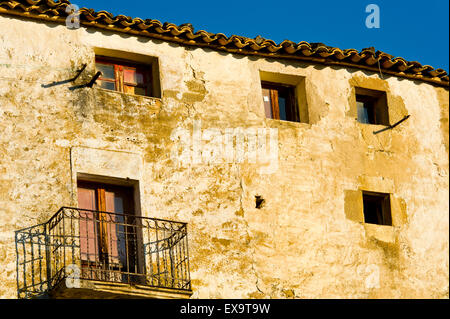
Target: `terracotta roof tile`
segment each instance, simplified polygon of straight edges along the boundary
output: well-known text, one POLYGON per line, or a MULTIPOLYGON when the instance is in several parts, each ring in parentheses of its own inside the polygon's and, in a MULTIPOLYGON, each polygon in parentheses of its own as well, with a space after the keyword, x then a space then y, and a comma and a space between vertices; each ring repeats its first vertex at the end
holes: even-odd
MULTIPOLYGON (((80 13, 81 24, 88 27, 94 27, 164 40, 181 44, 208 48, 227 52, 266 57, 308 61, 330 65, 339 65, 377 72, 413 79, 449 87, 449 77, 446 71, 442 69, 435 69, 428 65, 423 65, 415 61, 410 62, 400 57, 394 57, 384 52, 377 51, 373 48, 365 48, 359 52, 354 49, 343 50, 320 43, 296 42, 286 40, 278 44, 273 41, 259 36, 254 39, 233 35, 229 37, 221 33, 214 34, 201 30, 196 32, 191 24, 183 24, 179 26, 171 23, 162 23, 157 20, 134 18, 122 15, 115 16, 106 11, 95 11, 91 9, 81 8, 80 13)), ((67 16, 66 7, 71 3, 66 0, 0 0, 0 13, 20 16, 64 23, 67 16)))

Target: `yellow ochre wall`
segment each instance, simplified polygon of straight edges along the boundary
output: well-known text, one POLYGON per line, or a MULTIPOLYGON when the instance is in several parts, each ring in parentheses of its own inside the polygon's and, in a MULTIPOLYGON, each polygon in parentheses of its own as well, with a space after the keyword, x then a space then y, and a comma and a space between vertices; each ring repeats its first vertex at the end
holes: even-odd
POLYGON ((190 265, 194 298, 449 298, 449 233, 448 90, 425 83, 351 69, 222 53, 206 49, 184 47, 166 42, 86 28, 71 30, 61 25, 0 16, 0 298, 16 298, 16 261, 14 239, 15 230, 44 222, 62 206, 77 206, 76 175, 81 173, 139 180, 141 215, 188 222, 190 265), (255 163, 177 165, 171 157, 171 134, 178 126, 192 132, 194 122, 200 120, 202 129, 216 128, 223 132, 228 128, 278 128, 278 171, 265 175, 255 163), (84 62, 89 65, 76 84, 86 83, 95 73, 95 51, 102 52, 120 51, 158 58, 162 98, 145 98, 108 91, 94 87, 70 91, 70 83, 46 88, 41 85, 72 78, 84 62), (299 100, 307 109, 308 123, 288 123, 265 118, 260 81, 266 77, 282 81, 298 80, 299 100), (373 131, 383 127, 361 124, 356 121, 355 86, 386 91, 391 125, 409 114, 409 119, 393 129, 374 135, 373 131), (391 193, 393 226, 364 225, 362 211, 362 190, 391 193), (265 198, 265 205, 260 209, 255 208, 255 195, 265 198), (379 280, 376 286, 367 281, 375 274, 379 280))

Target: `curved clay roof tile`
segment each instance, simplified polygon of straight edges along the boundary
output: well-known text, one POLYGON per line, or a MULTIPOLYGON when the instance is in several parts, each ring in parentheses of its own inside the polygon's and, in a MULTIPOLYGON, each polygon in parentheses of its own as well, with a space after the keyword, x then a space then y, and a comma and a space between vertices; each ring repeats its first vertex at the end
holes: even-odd
POLYGON ((396 58, 394 58, 395 64, 393 68, 397 69, 398 71, 403 72, 407 70, 408 68, 408 64, 406 60, 402 58, 398 57, 396 58))
POLYGON ((324 52, 319 52, 317 53, 321 56, 319 57, 326 58, 327 58, 333 55, 333 53, 332 52, 322 51, 324 52))
POLYGON ((153 20, 152 19, 148 20, 150 22, 148 22, 150 26, 155 28, 157 27, 162 28, 163 24, 158 20, 153 20))
POLYGON ((144 22, 145 21, 140 18, 135 18, 134 17, 133 22, 136 26, 144 22))
POLYGON ((235 46, 239 49, 241 49, 248 45, 245 41, 246 40, 239 37, 240 36, 233 35, 231 38, 235 46))
POLYGON ((91 10, 84 8, 83 8, 79 11, 81 19, 82 18, 84 18, 89 21, 89 22, 94 21, 98 19, 97 15, 94 16, 93 12, 91 10))
POLYGON ((282 48, 282 46, 273 45, 269 45, 268 47, 267 45, 267 50, 272 53, 274 53, 280 51, 282 48))
POLYGON ((351 61, 355 63, 359 63, 363 58, 364 57, 366 56, 358 53, 357 53, 355 54, 354 54, 350 57, 351 61))
POLYGON ((125 27, 135 26, 135 21, 130 17, 122 16, 118 16, 118 22, 125 27))
POLYGON ((421 73, 427 77, 432 77, 430 78, 436 77, 429 73, 434 70, 430 65, 426 65, 422 67, 424 68, 423 69, 421 73))
MULTIPOLYGON (((194 40, 201 37, 202 36, 198 34, 198 31, 197 33, 193 33, 192 30, 188 29, 185 29, 183 33, 184 37, 185 37, 191 41, 192 40, 194 40)), ((193 43, 195 43, 194 41, 193 43)))
POLYGON ((254 51, 259 51, 264 47, 260 45, 259 45, 255 42, 254 42, 250 44, 250 48, 254 51))
POLYGON ((216 33, 217 41, 218 42, 220 46, 225 46, 231 42, 231 41, 226 35, 222 33, 218 33, 217 35, 216 33))
POLYGON ((312 50, 312 49, 309 43, 305 42, 301 42, 297 44, 297 50, 300 51, 309 51, 311 54, 312 50))
POLYGON ((438 69, 430 70, 428 73, 433 77, 438 77, 444 75, 446 75, 447 72, 444 70, 440 68, 438 69))
POLYGON ((155 26, 155 31, 160 34, 164 34, 165 33, 169 31, 164 28, 159 26, 155 26))
POLYGON ((109 25, 113 25, 118 19, 113 17, 109 12, 103 11, 101 13, 100 11, 97 15, 93 15, 93 19, 90 21, 96 21, 100 20, 105 23, 109 25))
POLYGON ((425 70, 426 70, 420 63, 416 62, 412 63, 411 64, 411 68, 410 68, 412 72, 417 73, 421 73, 425 70))
POLYGON ((397 69, 401 72, 406 72, 409 68, 410 70, 411 66, 407 64, 403 65, 405 64, 399 64, 398 66, 397 64, 397 69))
POLYGON ((295 53, 297 50, 297 44, 294 42, 289 40, 285 40, 279 45, 281 45, 286 53, 291 54, 295 53))
POLYGON ((313 55, 314 53, 311 49, 307 48, 302 50, 301 51, 302 55, 308 57, 313 55))
POLYGON ((368 55, 365 60, 365 63, 370 66, 372 66, 376 64, 378 64, 379 60, 379 58, 377 58, 372 55, 368 55))
POLYGON ((103 17, 107 17, 111 19, 114 19, 114 16, 109 12, 104 10, 96 12, 92 9, 89 9, 89 12, 93 13, 91 14, 98 17, 99 18, 103 17))
POLYGON ((391 60, 387 60, 381 63, 381 67, 385 69, 389 69, 393 67, 393 66, 397 63, 391 60))
POLYGON ((210 43, 216 40, 216 39, 213 34, 210 33, 204 30, 200 30, 196 32, 196 35, 201 38, 204 43, 210 43))
POLYGON ((161 27, 171 33, 174 36, 178 36, 183 33, 185 32, 185 29, 181 28, 180 28, 174 24, 172 24, 164 23, 163 27, 161 27))
POLYGON ((335 49, 333 52, 333 56, 338 60, 343 60, 347 57, 342 50, 338 49, 335 49))

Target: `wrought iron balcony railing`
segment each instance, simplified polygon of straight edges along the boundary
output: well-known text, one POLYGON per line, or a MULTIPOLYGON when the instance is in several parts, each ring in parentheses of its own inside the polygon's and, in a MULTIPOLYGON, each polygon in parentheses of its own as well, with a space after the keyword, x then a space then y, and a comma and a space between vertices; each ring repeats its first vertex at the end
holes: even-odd
POLYGON ((16 231, 15 238, 17 258, 17 285, 19 298, 34 298, 46 296, 50 290, 67 278, 143 285, 158 288, 168 288, 191 292, 187 234, 187 224, 159 219, 73 208, 63 207, 47 223, 16 231))

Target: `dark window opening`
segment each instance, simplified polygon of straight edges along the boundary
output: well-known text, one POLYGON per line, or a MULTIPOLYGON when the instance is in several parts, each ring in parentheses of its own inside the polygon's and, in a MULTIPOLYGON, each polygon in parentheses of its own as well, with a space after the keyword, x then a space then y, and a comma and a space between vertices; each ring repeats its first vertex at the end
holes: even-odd
POLYGON ((392 226, 391 214, 390 199, 390 194, 367 192, 363 192, 364 221, 366 223, 382 225, 392 226))
POLYGON ((295 94, 295 87, 287 85, 277 84, 266 82, 262 82, 263 102, 264 100, 265 113, 267 118, 283 120, 285 121, 300 122, 299 113, 296 101, 295 94))
POLYGON ((265 203, 265 199, 261 197, 263 196, 256 195, 255 198, 256 206, 254 206, 258 209, 264 208, 263 207, 265 203))
POLYGON ((357 110, 358 122, 366 124, 382 125, 389 126, 389 118, 387 102, 386 94, 385 92, 366 89, 360 88, 356 88, 356 96, 357 110))
POLYGON ((139 64, 127 62, 120 60, 101 57, 96 57, 96 70, 102 72, 102 74, 96 83, 102 88, 130 94, 146 96, 152 96, 152 71, 150 65, 139 64))

